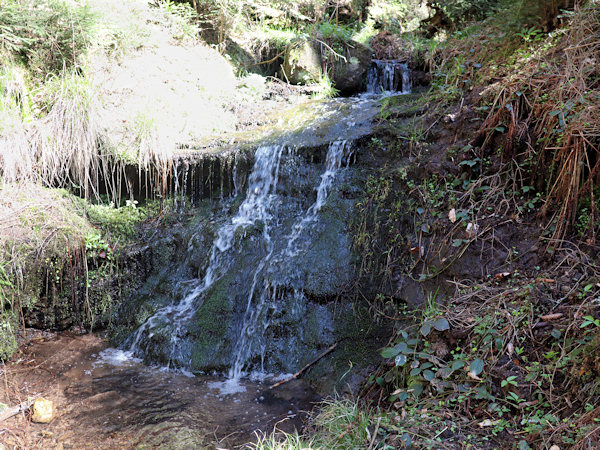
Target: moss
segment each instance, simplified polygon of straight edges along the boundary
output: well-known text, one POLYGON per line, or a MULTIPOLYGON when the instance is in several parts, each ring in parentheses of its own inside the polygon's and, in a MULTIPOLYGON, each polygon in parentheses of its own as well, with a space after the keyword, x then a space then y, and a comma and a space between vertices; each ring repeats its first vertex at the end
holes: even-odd
POLYGON ((196 337, 192 354, 192 370, 205 370, 211 367, 218 368, 225 365, 230 356, 232 343, 228 336, 229 332, 228 325, 231 324, 234 311, 234 306, 229 294, 231 287, 232 279, 229 275, 215 283, 207 294, 205 299, 195 316, 196 337))
POLYGON ((0 360, 5 360, 13 354, 17 349, 17 343, 16 334, 18 326, 17 321, 16 314, 10 311, 6 311, 0 314, 0 360))

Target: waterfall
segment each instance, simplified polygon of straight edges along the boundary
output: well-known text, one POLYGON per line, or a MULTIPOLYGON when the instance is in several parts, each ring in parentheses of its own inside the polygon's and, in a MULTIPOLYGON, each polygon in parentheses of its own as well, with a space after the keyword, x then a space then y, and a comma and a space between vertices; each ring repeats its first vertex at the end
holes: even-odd
POLYGON ((368 72, 366 93, 378 93, 385 92, 407 94, 411 92, 410 71, 406 63, 394 60, 373 60, 372 64, 368 72))
POLYGON ((252 225, 260 221, 264 223, 263 236, 266 244, 270 247, 270 242, 268 222, 270 218, 270 203, 275 193, 282 153, 285 147, 280 145, 277 146, 266 146, 258 148, 255 155, 255 163, 249 178, 246 198, 231 221, 219 229, 217 237, 213 244, 208 266, 203 281, 176 305, 169 305, 160 309, 142 324, 138 329, 126 342, 129 351, 132 355, 139 356, 145 352, 142 345, 144 337, 152 338, 153 329, 159 326, 167 326, 170 332, 172 347, 172 355, 176 354, 180 340, 183 325, 192 317, 195 311, 194 303, 214 282, 222 276, 227 266, 226 259, 222 256, 232 247, 234 240, 234 233, 239 226, 252 225))
MULTIPOLYGON (((230 271, 237 256, 236 245, 240 238, 245 239, 243 231, 249 226, 260 234, 250 234, 249 239, 260 239, 261 256, 254 267, 245 267, 252 280, 245 291, 246 304, 240 321, 228 376, 234 383, 247 373, 249 360, 259 352, 264 359, 264 332, 270 326, 266 310, 280 299, 281 292, 267 275, 277 271, 282 261, 287 260, 302 252, 302 247, 299 243, 301 235, 308 231, 326 202, 335 178, 351 148, 348 141, 334 141, 329 145, 324 170, 319 179, 315 200, 307 209, 297 209, 287 234, 286 245, 276 244, 273 239, 274 231, 280 236, 286 225, 279 220, 279 209, 282 202, 277 190, 282 161, 294 155, 284 144, 259 147, 256 151, 254 165, 248 179, 246 196, 234 215, 219 228, 214 239, 203 278, 178 301, 160 308, 149 318, 126 340, 125 345, 130 356, 140 357, 153 350, 152 337, 157 333, 168 336, 169 356, 168 367, 186 370, 191 364, 190 349, 186 342, 187 328, 210 288, 230 271)), ((294 295, 303 295, 299 290, 294 295)))
MULTIPOLYGON (((268 321, 259 319, 265 319, 265 308, 270 301, 277 301, 277 287, 265 282, 257 302, 252 304, 257 282, 257 274, 263 269, 264 263, 255 273, 252 286, 248 297, 245 315, 236 348, 235 360, 228 374, 229 378, 235 380, 241 378, 245 366, 253 349, 252 342, 262 338, 264 330, 269 326, 268 321)), ((303 231, 307 229, 325 203, 337 171, 341 168, 343 157, 349 146, 348 141, 336 141, 330 144, 326 158, 325 171, 320 178, 320 183, 317 189, 317 197, 315 202, 307 209, 305 213, 298 216, 292 228, 292 232, 288 237, 288 244, 277 256, 270 252, 264 260, 265 264, 271 259, 280 261, 284 258, 294 257, 300 250, 297 241, 303 231)))

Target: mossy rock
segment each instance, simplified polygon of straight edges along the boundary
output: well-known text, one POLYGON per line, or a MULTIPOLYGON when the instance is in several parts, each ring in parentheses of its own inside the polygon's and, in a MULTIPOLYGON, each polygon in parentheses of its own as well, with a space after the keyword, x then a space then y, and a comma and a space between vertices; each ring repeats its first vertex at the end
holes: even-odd
POLYGON ((230 365, 233 352, 233 329, 235 309, 233 300, 229 293, 236 290, 232 285, 233 280, 229 277, 225 277, 215 283, 206 295, 205 300, 194 316, 193 332, 194 338, 191 365, 194 371, 222 370, 230 365))

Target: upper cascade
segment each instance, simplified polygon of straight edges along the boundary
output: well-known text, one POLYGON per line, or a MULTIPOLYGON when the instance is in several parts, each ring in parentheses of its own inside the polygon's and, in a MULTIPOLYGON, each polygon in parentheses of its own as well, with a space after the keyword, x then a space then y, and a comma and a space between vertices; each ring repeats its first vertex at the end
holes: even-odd
POLYGON ((373 60, 367 76, 367 84, 366 93, 380 93, 385 92, 407 94, 411 93, 410 69, 408 67, 407 63, 396 60, 373 60))

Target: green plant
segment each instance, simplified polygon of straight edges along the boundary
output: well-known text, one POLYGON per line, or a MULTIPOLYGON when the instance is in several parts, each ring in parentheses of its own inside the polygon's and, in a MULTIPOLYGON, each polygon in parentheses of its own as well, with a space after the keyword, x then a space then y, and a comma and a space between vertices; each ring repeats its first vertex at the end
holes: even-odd
POLYGON ((510 385, 514 386, 518 386, 518 384, 515 380, 518 378, 515 376, 510 376, 505 379, 501 381, 501 387, 505 387, 510 385))
POLYGON ((18 1, 10 0, 1 0, 0 5, 0 48, 16 56, 35 74, 42 77, 49 73, 58 73, 66 67, 77 65, 81 56, 85 53, 86 49, 91 43, 94 31, 95 18, 87 5, 57 0, 44 0, 40 2, 29 0, 18 1))
POLYGON ((321 73, 318 78, 314 80, 315 84, 315 93, 313 94, 313 98, 322 99, 331 98, 335 97, 339 94, 339 90, 336 89, 334 83, 328 74, 321 73))

